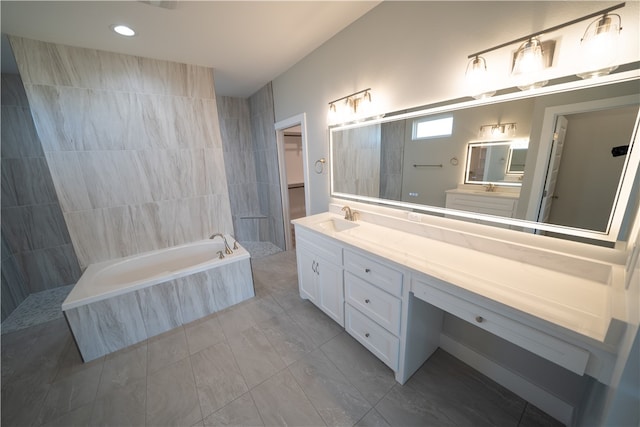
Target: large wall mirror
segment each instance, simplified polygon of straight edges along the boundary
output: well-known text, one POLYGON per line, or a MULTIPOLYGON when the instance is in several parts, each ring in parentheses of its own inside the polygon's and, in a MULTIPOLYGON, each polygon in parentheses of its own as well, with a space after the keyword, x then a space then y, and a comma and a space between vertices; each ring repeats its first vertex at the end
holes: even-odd
POLYGON ((479 101, 440 103, 437 107, 390 113, 379 119, 330 127, 332 197, 386 205, 531 232, 594 242, 613 242, 626 239, 625 224, 636 211, 640 152, 637 142, 640 96, 640 83, 637 70, 607 77, 604 81, 564 83, 535 94, 513 93, 479 101), (452 121, 450 132, 433 136, 419 131, 428 121, 452 121))

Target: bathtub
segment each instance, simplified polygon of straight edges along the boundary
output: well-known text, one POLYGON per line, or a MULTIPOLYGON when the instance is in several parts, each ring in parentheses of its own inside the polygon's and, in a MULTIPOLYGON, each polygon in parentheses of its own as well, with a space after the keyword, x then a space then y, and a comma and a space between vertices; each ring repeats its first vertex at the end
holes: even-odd
MULTIPOLYGON (((224 244, 221 239, 210 239, 90 265, 61 306, 84 361, 92 360, 236 304, 254 296, 254 292, 249 253, 242 246, 220 260, 218 252, 224 253, 224 244)), ((233 237, 225 236, 232 247, 233 237)))

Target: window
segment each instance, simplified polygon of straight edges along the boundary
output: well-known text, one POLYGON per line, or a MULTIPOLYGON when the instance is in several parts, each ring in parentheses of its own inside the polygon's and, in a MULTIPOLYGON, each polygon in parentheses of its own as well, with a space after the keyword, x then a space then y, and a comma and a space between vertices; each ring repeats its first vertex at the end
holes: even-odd
POLYGON ((448 136, 452 135, 453 116, 447 116, 449 117, 429 118, 422 118, 414 120, 413 125, 412 138, 413 140, 434 138, 448 136))

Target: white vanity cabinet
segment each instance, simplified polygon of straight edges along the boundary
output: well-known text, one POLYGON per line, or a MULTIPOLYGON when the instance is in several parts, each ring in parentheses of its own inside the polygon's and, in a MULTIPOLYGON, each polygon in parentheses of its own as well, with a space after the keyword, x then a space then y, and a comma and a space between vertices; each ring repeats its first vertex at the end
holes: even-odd
POLYGON ((332 241, 302 230, 296 230, 296 249, 299 286, 301 298, 309 299, 335 321, 344 327, 344 308, 342 258, 342 248, 332 241))
POLYGON ((461 190, 447 190, 446 197, 445 207, 449 209, 453 209, 505 217, 513 217, 515 216, 519 194, 517 193, 474 192, 461 190))
POLYGON ((345 302, 345 330, 355 338, 392 369, 397 372, 399 359, 401 324, 402 300, 403 273, 379 261, 345 249, 344 254, 344 263, 345 273, 344 280, 345 302))

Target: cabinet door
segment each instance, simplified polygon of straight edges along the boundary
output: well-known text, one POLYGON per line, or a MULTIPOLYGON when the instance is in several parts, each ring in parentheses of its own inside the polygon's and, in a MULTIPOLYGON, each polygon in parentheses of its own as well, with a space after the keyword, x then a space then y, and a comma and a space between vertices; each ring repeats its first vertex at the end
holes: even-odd
POLYGON ((344 327, 344 302, 342 268, 320 258, 318 258, 316 264, 316 270, 318 273, 318 282, 319 306, 326 314, 343 327, 344 327))
POLYGON ((297 255, 298 273, 299 289, 301 298, 308 299, 318 305, 317 274, 316 261, 312 253, 307 250, 306 247, 299 245, 297 248, 297 255))

